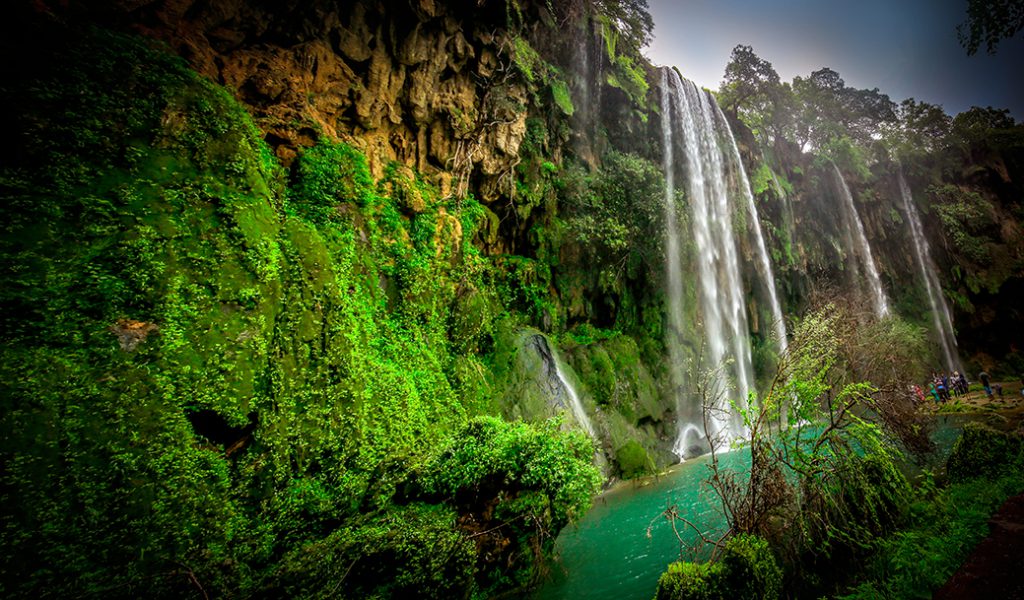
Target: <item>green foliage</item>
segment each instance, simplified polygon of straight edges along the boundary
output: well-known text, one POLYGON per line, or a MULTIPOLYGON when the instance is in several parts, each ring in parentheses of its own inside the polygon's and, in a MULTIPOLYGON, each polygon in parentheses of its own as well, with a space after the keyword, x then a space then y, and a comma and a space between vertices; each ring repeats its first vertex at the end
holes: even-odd
POLYGON ((598 289, 621 292, 627 279, 637 277, 645 271, 659 269, 661 261, 661 225, 663 218, 663 174, 653 163, 636 155, 612 152, 605 156, 602 170, 595 176, 590 176, 580 167, 572 167, 564 174, 561 195, 568 214, 567 231, 587 254, 588 269, 598 274, 598 289))
MULTIPOLYGON (((850 379, 847 370, 868 376, 886 372, 874 366, 875 360, 901 362, 892 358, 889 338, 902 339, 903 332, 863 331, 862 324, 835 305, 826 305, 795 322, 788 351, 780 359, 778 371, 766 393, 738 410, 750 435, 751 460, 747 471, 723 468, 713 456, 708 484, 719 496, 732 534, 753 534, 768 540, 790 568, 826 574, 835 572, 835 565, 866 557, 876 539, 903 523, 910 496, 910 485, 900 469, 903 457, 887 430, 895 430, 886 420, 893 409, 873 400, 878 392, 871 384, 850 379)), ((795 584, 796 593, 817 594, 822 581, 795 584)), ((778 590, 780 576, 766 575, 778 590)), ((726 597, 743 597, 743 592, 730 592, 726 597)))
POLYGON ((1024 4, 1018 0, 968 0, 967 21, 957 27, 958 39, 969 55, 974 55, 984 42, 987 54, 995 54, 1001 39, 1014 37, 1024 26, 1024 4))
POLYGON ((529 43, 525 38, 519 37, 513 38, 513 49, 512 56, 514 65, 529 83, 533 83, 546 72, 546 64, 534 48, 529 43))
POLYGON ((807 78, 795 77, 792 88, 800 105, 798 133, 798 143, 808 142, 817 147, 824 147, 831 139, 839 137, 849 137, 862 147, 868 147, 875 136, 880 134, 883 126, 896 120, 896 105, 876 88, 872 90, 860 90, 846 86, 844 80, 833 70, 826 68, 811 73, 807 78))
POLYGON ((717 600, 725 598, 721 583, 724 578, 723 569, 720 563, 702 563, 676 562, 670 564, 665 572, 660 576, 656 593, 655 600, 717 600))
POLYGON ((691 563, 679 562, 670 564, 667 571, 660 577, 655 600, 724 600, 729 599, 748 600, 780 598, 782 590, 782 572, 766 540, 751 535, 739 535, 730 539, 726 544, 719 561, 710 563, 691 563))
POLYGON ((295 184, 289 200, 297 216, 318 224, 340 220, 339 204, 352 203, 363 208, 374 202, 373 183, 364 155, 347 145, 326 140, 304 152, 297 164, 295 175, 295 184))
POLYGON ((910 98, 902 101, 897 109, 898 122, 886 132, 886 140, 893 148, 897 156, 904 161, 915 160, 925 154, 939 151, 951 129, 952 120, 940 106, 910 98))
POLYGON ((599 473, 590 463, 594 450, 591 440, 578 432, 561 432, 557 420, 551 420, 539 427, 521 423, 509 423, 493 417, 479 417, 472 420, 435 459, 425 465, 417 480, 427 494, 453 498, 462 493, 479 491, 497 480, 514 489, 533 489, 543 492, 536 505, 527 507, 538 513, 548 512, 558 529, 572 518, 580 516, 589 507, 592 495, 597 491, 600 481, 599 473))
POLYGON ((978 193, 965 190, 950 184, 929 187, 928 192, 934 200, 932 207, 935 210, 958 251, 972 261, 982 263, 989 259, 989 244, 992 240, 984 233, 995 224, 992 205, 978 193))
POLYGON ((820 147, 821 157, 826 157, 844 172, 853 174, 861 181, 870 179, 871 175, 863 150, 851 139, 840 133, 824 141, 820 147))
POLYGON ((591 440, 580 433, 560 431, 560 421, 550 420, 538 428, 521 422, 509 423, 493 417, 480 417, 473 420, 422 468, 415 480, 421 494, 428 498, 441 498, 465 512, 474 513, 482 531, 505 529, 496 535, 511 542, 498 543, 501 559, 487 571, 476 574, 480 588, 488 596, 508 585, 507 579, 511 579, 517 588, 537 583, 536 562, 552 553, 555 532, 582 515, 590 505, 592 496, 598 491, 601 478, 596 468, 591 465, 594 448, 591 440))
POLYGON ((620 31, 617 23, 614 19, 599 14, 595 19, 600 23, 602 36, 605 42, 605 49, 611 70, 605 74, 605 80, 607 84, 623 91, 633 105, 642 108, 646 108, 646 98, 649 87, 643 67, 644 62, 638 54, 638 50, 629 46, 620 47, 620 31))
POLYGON ((755 134, 771 127, 771 122, 778 107, 784 91, 778 75, 770 63, 755 54, 751 46, 737 45, 733 50, 725 71, 725 78, 720 87, 718 98, 723 110, 740 117, 743 121, 755 134))
POLYGON ((457 528, 457 512, 448 506, 413 503, 406 506, 392 505, 381 513, 357 519, 323 538, 300 545, 282 557, 277 575, 282 592, 289 596, 333 598, 340 589, 352 597, 410 597, 443 599, 464 595, 466 589, 473 589, 476 555, 474 544, 457 528))
POLYGON ((988 521, 993 512, 1009 497, 1024 491, 1024 480, 1018 471, 999 479, 980 478, 955 484, 946 489, 936 490, 934 485, 922 485, 911 508, 911 521, 906 527, 874 542, 872 556, 857 585, 841 598, 847 600, 864 600, 880 598, 928 600, 936 589, 945 583, 979 542, 989 533, 988 521))
POLYGON ((1020 472, 1024 464, 1024 438, 1018 435, 997 431, 979 423, 972 422, 965 425, 962 435, 957 439, 947 463, 947 473, 953 481, 964 481, 975 478, 984 478, 995 479, 1003 475, 1020 472))
POLYGON ((625 445, 616 450, 615 455, 616 462, 623 479, 634 479, 653 472, 653 464, 645 449, 635 440, 629 440, 625 445))
POLYGON ((726 578, 724 582, 726 597, 747 600, 779 598, 782 591, 782 571, 775 558, 767 541, 755 536, 742 534, 729 539, 720 559, 726 578))
POLYGON ((556 106, 561 110, 564 115, 571 116, 574 114, 574 108, 569 90, 567 84, 559 78, 551 82, 551 88, 552 96, 556 106))
POLYGON ((4 265, 0 301, 5 311, 0 459, 4 518, 0 559, 26 577, 3 583, 5 596, 133 593, 143 586, 150 597, 179 597, 200 586, 215 596, 387 595, 462 596, 482 585, 495 592, 531 579, 535 554, 524 551, 500 582, 479 575, 488 565, 459 523, 467 507, 446 497, 424 502, 401 497, 413 468, 430 459, 463 476, 486 467, 492 487, 510 501, 501 516, 532 510, 552 531, 584 510, 597 480, 589 441, 559 434, 555 426, 480 424, 458 439, 470 415, 490 404, 492 391, 479 358, 454 354, 488 351, 499 312, 494 267, 470 244, 487 212, 472 197, 448 206, 413 172, 391 165, 379 186, 370 177, 365 157, 350 146, 324 141, 302 153, 287 180, 244 109, 225 92, 135 37, 60 29, 36 47, 41 66, 8 83, 24 152, 1 168, 4 265), (485 463, 458 453, 465 465, 431 456, 435 448, 453 447, 473 440, 485 463))
POLYGON ((761 163, 756 171, 754 171, 750 178, 751 190, 757 197, 763 194, 773 187, 774 179, 771 168, 765 163, 761 163))
POLYGON ((529 43, 525 38, 518 36, 512 40, 512 53, 513 63, 518 71, 522 74, 526 81, 535 92, 546 86, 549 88, 552 102, 564 116, 572 116, 575 110, 569 89, 560 70, 546 61, 529 43))
POLYGON ((650 43, 654 25, 652 18, 648 11, 648 0, 597 0, 594 4, 598 19, 611 25, 616 31, 616 38, 621 40, 621 44, 632 53, 637 53, 650 43))

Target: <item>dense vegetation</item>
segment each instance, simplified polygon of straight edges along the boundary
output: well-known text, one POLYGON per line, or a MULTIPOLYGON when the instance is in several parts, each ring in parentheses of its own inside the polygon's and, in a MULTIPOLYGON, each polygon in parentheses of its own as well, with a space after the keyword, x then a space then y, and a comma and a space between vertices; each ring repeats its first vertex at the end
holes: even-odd
POLYGON ((343 583, 353 595, 421 593, 441 597, 529 584, 550 548, 554 532, 586 508, 598 482, 591 442, 552 425, 534 426, 472 417, 497 410, 480 374, 486 357, 462 353, 490 343, 498 316, 492 280, 501 276, 470 244, 484 213, 471 198, 447 203, 412 173, 394 166, 380 182, 372 180, 362 155, 346 145, 325 142, 306 151, 289 175, 276 163, 246 114, 227 93, 193 74, 178 60, 136 39, 94 31, 64 31, 67 38, 9 93, 21 110, 16 129, 24 153, 3 167, 4 275, 3 445, 5 594, 134 594, 144 585, 147 595, 323 593, 343 583), (480 532, 502 524, 500 551, 486 548, 496 541, 480 532))
MULTIPOLYGON (((303 38, 325 22, 324 7, 261 6, 259 11, 201 21, 211 48, 180 39, 158 9, 123 7, 83 17, 79 5, 31 7, 16 36, 3 42, 23 54, 0 85, 9 108, 0 115, 13 142, 0 149, 0 306, 4 310, 0 370, 0 590, 6 596, 491 597, 530 588, 544 576, 558 531, 584 513, 603 480, 645 476, 674 461, 675 396, 665 359, 663 176, 658 150, 658 81, 642 52, 653 26, 644 0, 506 1, 442 11, 458 3, 339 3, 340 17, 368 27, 303 38), (578 392, 597 432, 588 438, 572 416, 557 369, 578 392), (278 89, 272 77, 288 44, 302 69, 278 89), (170 46, 126 32, 137 18, 148 34, 172 37, 170 46), (254 70, 251 79, 236 79, 224 59, 254 70), (452 103, 425 118, 434 96, 452 103)), ((999 312, 1007 322, 981 321, 969 350, 977 365, 1024 366, 1011 340, 1024 257, 1019 235, 1023 134, 1006 111, 978 108, 954 117, 913 98, 897 105, 878 90, 854 90, 828 68, 786 84, 750 47, 737 47, 719 98, 739 136, 789 314, 801 314, 790 356, 775 357, 763 318, 755 334, 755 360, 766 391, 743 417, 753 432, 751 477, 716 470, 712 485, 723 500, 733 535, 719 543, 712 563, 671 565, 658 597, 755 597, 786 592, 902 595, 940 580, 980 536, 985 515, 1022 484, 1004 456, 1021 454, 1016 438, 970 429, 951 460, 952 485, 913 485, 896 465, 929 444, 901 389, 932 363, 920 286, 902 259, 901 218, 885 199, 897 168, 907 172, 934 238, 947 241, 938 261, 958 322, 999 312), (843 273, 834 230, 796 228, 798 217, 829 222, 826 171, 835 163, 849 178, 884 254, 879 263, 901 315, 880 323, 841 302, 843 273), (822 578, 830 566, 850 559, 865 568, 852 580, 822 578), (916 564, 907 553, 923 544, 929 560, 916 564)))

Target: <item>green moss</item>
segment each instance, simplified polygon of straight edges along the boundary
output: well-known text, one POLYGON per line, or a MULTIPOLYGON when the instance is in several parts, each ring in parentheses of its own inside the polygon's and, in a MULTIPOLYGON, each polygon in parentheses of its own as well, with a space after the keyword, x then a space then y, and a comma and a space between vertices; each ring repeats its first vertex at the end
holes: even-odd
POLYGON ((648 455, 645 449, 635 440, 629 440, 625 445, 616 450, 615 455, 615 460, 622 478, 627 479, 633 479, 653 472, 653 462, 648 455))
POLYGON ((345 203, 353 203, 359 206, 367 206, 374 201, 373 182, 364 156, 346 144, 326 141, 304 151, 296 170, 296 182, 293 193, 289 195, 289 204, 299 216, 317 223, 340 219, 339 206, 345 203))
POLYGON ((721 558, 721 563, 725 576, 725 597, 741 600, 753 600, 779 598, 782 592, 783 573, 772 552, 767 541, 752 535, 741 534, 729 539, 721 558))
POLYGON ((736 599, 751 600, 780 598, 782 590, 782 572, 766 541, 757 537, 743 534, 729 539, 718 562, 712 563, 692 563, 682 562, 672 563, 659 580, 655 600, 717 600, 736 599))
POLYGON ((555 104, 562 112, 565 116, 572 116, 574 113, 574 108, 567 84, 562 79, 554 79, 550 86, 553 99, 555 104))
POLYGON ((660 576, 654 600, 717 600, 725 597, 720 586, 722 567, 717 563, 700 563, 676 562, 670 564, 665 572, 660 576))
POLYGON ((994 479, 1002 475, 1018 471, 1024 466, 1024 438, 1015 434, 997 431, 979 423, 972 422, 965 425, 962 435, 957 440, 947 461, 947 472, 952 480, 961 481, 979 477, 994 479))
MULTIPOLYGON (((460 440, 470 415, 490 409, 496 394, 490 361, 497 354, 502 297, 541 310, 551 302, 545 265, 517 258, 503 276, 470 245, 488 214, 473 198, 445 206, 417 174, 393 167, 383 182, 373 182, 364 156, 350 146, 325 140, 303 152, 286 178, 245 111, 226 93, 148 43, 126 36, 61 29, 35 47, 44 67, 8 84, 25 149, 16 161, 1 166, 4 278, 0 297, 6 312, 2 373, 4 513, 18 515, 0 534, 2 561, 27 576, 3 590, 13 596, 102 594, 142 586, 153 596, 180 595, 182 583, 173 577, 153 577, 186 565, 211 595, 297 595, 345 580, 345 595, 466 595, 481 585, 496 592, 529 578, 537 566, 525 558, 498 583, 480 575, 481 560, 458 526, 463 507, 436 485, 430 500, 408 504, 401 494, 413 468, 460 440), (134 329, 143 332, 129 351, 118 341, 134 329)), ((518 424, 504 439, 539 446, 527 472, 517 471, 519 484, 541 486, 554 524, 579 514, 593 490, 592 450, 546 430, 518 424)), ((512 464, 496 460, 488 466, 497 481, 512 464)))

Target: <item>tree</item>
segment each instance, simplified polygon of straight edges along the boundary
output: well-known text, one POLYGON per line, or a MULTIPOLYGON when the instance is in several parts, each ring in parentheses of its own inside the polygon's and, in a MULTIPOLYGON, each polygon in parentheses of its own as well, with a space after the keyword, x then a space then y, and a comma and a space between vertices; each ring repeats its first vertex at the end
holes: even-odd
POLYGON ((940 148, 951 129, 952 120, 940 106, 909 98, 900 103, 896 110, 897 121, 887 129, 885 136, 900 156, 908 156, 934 152, 940 148))
POLYGON ((896 105, 876 88, 871 90, 848 87, 837 72, 827 67, 813 72, 806 78, 796 77, 792 84, 799 104, 801 127, 798 131, 798 142, 802 145, 809 143, 818 148, 824 147, 832 140, 845 136, 866 147, 875 139, 881 136, 884 124, 896 122, 896 105))
POLYGON ((647 0, 595 0, 594 5, 597 13, 604 16, 610 20, 621 35, 621 43, 625 43, 632 52, 636 54, 651 42, 654 25, 653 20, 649 12, 647 0))
POLYGON ((1005 38, 1011 38, 1024 28, 1024 0, 968 0, 967 21, 957 26, 958 39, 969 55, 974 55, 984 42, 987 54, 995 54, 1000 41, 1005 38))
POLYGON ((780 78, 771 63, 755 54, 751 46, 737 45, 732 52, 730 61, 726 67, 725 77, 721 85, 719 100, 723 110, 737 116, 742 109, 743 114, 752 116, 762 122, 772 100, 773 92, 780 84, 780 78))
MULTIPOLYGON (((725 440, 710 440, 711 453, 707 483, 720 502, 729 528, 714 539, 671 506, 663 516, 697 531, 701 544, 713 547, 712 560, 726 550, 730 537, 753 536, 767 540, 782 561, 797 567, 821 560, 836 562, 862 554, 868 542, 886 533, 904 517, 909 501, 910 486, 897 465, 901 455, 896 442, 914 453, 932 448, 905 382, 920 376, 920 355, 925 346, 923 330, 893 318, 875 322, 854 304, 826 301, 834 295, 827 291, 811 301, 817 308, 795 324, 793 339, 765 393, 741 411, 748 431, 751 457, 748 470, 729 469, 719 462, 718 451, 725 440)), ((695 384, 705 407, 705 420, 722 406, 721 390, 714 373, 710 373, 695 384)))

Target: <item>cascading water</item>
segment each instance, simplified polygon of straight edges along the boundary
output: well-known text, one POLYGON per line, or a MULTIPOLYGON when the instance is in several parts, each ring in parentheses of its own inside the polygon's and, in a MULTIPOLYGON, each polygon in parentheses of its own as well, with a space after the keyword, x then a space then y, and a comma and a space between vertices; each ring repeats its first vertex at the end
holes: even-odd
POLYGON ((672 95, 668 93, 668 69, 662 69, 662 126, 666 196, 665 210, 666 228, 666 270, 668 305, 668 331, 666 337, 666 344, 669 354, 670 378, 676 398, 676 409, 679 431, 674 450, 681 458, 687 448, 695 444, 694 433, 700 432, 692 422, 700 422, 697 415, 686 406, 685 354, 683 350, 685 326, 684 319, 682 270, 681 260, 679 223, 676 211, 675 190, 674 153, 672 123, 668 117, 671 113, 672 95))
POLYGON ((913 203, 912 195, 901 168, 898 172, 898 182, 904 208, 908 218, 914 246, 916 261, 928 295, 935 331, 941 345, 946 367, 949 371, 960 370, 956 341, 949 309, 941 294, 941 288, 936 272, 936 268, 930 256, 930 251, 917 210, 913 203))
POLYGON ((595 431, 591 422, 576 391, 566 376, 558 358, 544 336, 539 334, 534 334, 530 340, 534 348, 540 356, 546 371, 546 376, 549 381, 554 380, 558 382, 558 386, 551 385, 550 389, 556 399, 562 394, 568 399, 568 405, 576 421, 591 437, 595 437, 595 431))
MULTIPOLYGON (((754 381, 747 319, 729 191, 727 163, 737 175, 756 238, 760 272, 767 282, 779 344, 785 344, 785 330, 771 269, 750 187, 730 129, 712 96, 667 67, 662 72, 662 132, 666 179, 666 236, 669 330, 666 340, 677 399, 678 434, 674 450, 680 457, 692 453, 703 428, 701 400, 688 397, 684 389, 685 379, 683 337, 686 330, 684 322, 682 259, 680 240, 688 232, 695 245, 695 260, 699 285, 698 302, 706 354, 704 363, 716 373, 706 393, 710 399, 746 401, 754 381), (676 144, 682 148, 685 159, 682 166, 687 178, 690 231, 684 233, 675 206, 676 144), (729 156, 722 151, 722 144, 728 145, 729 156)), ((737 414, 725 415, 721 405, 709 414, 706 434, 720 443, 744 436, 746 432, 737 414)))
POLYGON ((844 207, 847 235, 856 243, 859 256, 868 280, 874 312, 878 318, 883 318, 889 314, 888 300, 881 283, 871 248, 866 236, 863 224, 855 205, 850 191, 839 169, 833 164, 833 169, 841 194, 844 207))
POLYGON ((555 365, 555 373, 570 401, 570 407, 577 422, 580 424, 590 437, 595 437, 595 432, 591 423, 575 390, 566 377, 566 376, 556 360, 555 365))
MULTIPOLYGON (((739 174, 740 180, 740 190, 745 199, 748 216, 753 227, 756 241, 755 248, 757 252, 760 271, 768 293, 773 322, 774 333, 778 341, 780 355, 784 355, 788 348, 787 332, 776 288, 775 280, 765 243, 759 218, 749 180, 742 163, 737 145, 730 129, 726 125, 727 138, 729 142, 731 163, 735 172, 739 174)), ((722 123, 726 123, 725 118, 716 103, 715 108, 719 119, 722 123)))

